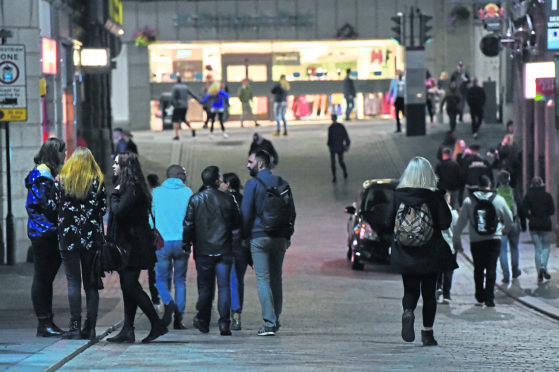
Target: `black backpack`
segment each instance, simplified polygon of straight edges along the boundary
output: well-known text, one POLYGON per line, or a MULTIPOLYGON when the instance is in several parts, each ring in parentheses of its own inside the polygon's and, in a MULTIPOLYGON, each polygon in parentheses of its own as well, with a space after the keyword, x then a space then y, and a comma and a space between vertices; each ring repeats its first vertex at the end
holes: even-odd
POLYGON ((480 235, 490 235, 494 234, 497 230, 498 225, 499 221, 495 207, 493 204, 493 200, 496 198, 497 194, 495 193, 488 199, 478 199, 472 192, 471 197, 475 202, 473 215, 474 219, 473 224, 474 230, 480 235))
POLYGON ((269 186, 261 179, 255 176, 255 178, 266 190, 266 194, 263 203, 262 212, 259 216, 262 229, 266 232, 276 232, 285 229, 293 230, 291 219, 293 215, 293 199, 290 185, 280 177, 278 177, 277 186, 269 186))

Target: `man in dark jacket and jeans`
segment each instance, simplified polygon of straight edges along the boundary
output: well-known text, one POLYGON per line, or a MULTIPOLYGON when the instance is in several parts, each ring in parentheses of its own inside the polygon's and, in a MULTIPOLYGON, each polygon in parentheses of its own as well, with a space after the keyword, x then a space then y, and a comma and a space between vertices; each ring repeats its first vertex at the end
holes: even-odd
POLYGON ((212 303, 214 298, 216 277, 218 289, 218 310, 220 317, 218 322, 221 336, 231 336, 230 321, 230 310, 231 304, 230 281, 231 267, 233 262, 232 247, 232 231, 240 225, 240 218, 239 209, 234 199, 230 194, 222 192, 218 188, 223 179, 217 166, 208 166, 202 172, 203 187, 201 191, 193 195, 189 202, 184 222, 183 239, 183 248, 187 249, 192 244, 197 274, 198 300, 196 305, 197 313, 193 320, 193 326, 203 333, 208 333, 211 317, 212 303))
MULTIPOLYGON (((258 180, 252 179, 246 182, 242 205, 242 212, 243 224, 242 229, 244 238, 249 239, 254 268, 257 279, 258 293, 262 309, 264 325, 257 333, 262 336, 273 336, 280 327, 279 321, 282 311, 283 296, 282 283, 282 269, 285 253, 290 244, 290 239, 294 231, 295 213, 295 206, 291 206, 290 226, 274 231, 264 231, 261 224, 261 218, 264 200, 267 194, 266 189, 258 180)), ((282 185, 287 182, 279 177, 272 174, 270 170, 270 155, 264 151, 258 151, 249 155, 247 167, 252 177, 258 178, 269 186, 282 185)))
POLYGON ((332 182, 336 183, 336 170, 335 157, 338 156, 338 162, 343 171, 344 179, 348 176, 344 159, 344 152, 348 150, 350 145, 350 139, 345 126, 337 121, 337 114, 331 114, 332 123, 329 127, 327 144, 330 150, 331 168, 333 178, 332 182))

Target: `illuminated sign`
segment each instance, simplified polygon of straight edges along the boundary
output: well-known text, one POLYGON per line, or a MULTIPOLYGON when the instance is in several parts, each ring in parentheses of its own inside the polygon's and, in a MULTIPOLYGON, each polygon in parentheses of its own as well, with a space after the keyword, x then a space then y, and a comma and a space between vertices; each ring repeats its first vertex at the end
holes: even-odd
POLYGON ((546 1, 547 5, 546 23, 547 29, 547 49, 559 49, 559 9, 557 0, 549 0, 551 1, 546 1))
POLYGON ((58 74, 57 73, 57 45, 56 41, 48 38, 42 38, 42 74, 54 75, 58 74))
POLYGON ((115 35, 120 36, 124 34, 124 31, 122 27, 123 21, 123 11, 122 4, 121 0, 108 0, 108 16, 105 22, 105 28, 115 35))
POLYGON ((83 67, 110 67, 109 50, 104 48, 84 48, 79 52, 81 52, 80 59, 80 65, 83 67))
POLYGON ((524 84, 525 88, 524 97, 527 99, 534 99, 536 96, 536 79, 541 78, 555 78, 555 66, 554 62, 539 62, 537 63, 526 63, 524 71, 524 84))

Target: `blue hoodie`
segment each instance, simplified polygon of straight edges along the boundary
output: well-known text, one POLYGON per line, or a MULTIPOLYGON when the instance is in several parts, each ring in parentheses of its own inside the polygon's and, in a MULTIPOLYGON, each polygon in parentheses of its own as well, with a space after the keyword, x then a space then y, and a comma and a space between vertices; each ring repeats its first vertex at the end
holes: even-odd
POLYGON ((193 193, 179 178, 168 178, 163 182, 161 186, 154 189, 153 194, 152 211, 156 221, 156 227, 165 241, 181 241, 183 233, 183 224, 189 200, 193 193))
POLYGON ((58 197, 54 179, 49 168, 45 164, 40 164, 29 173, 25 180, 25 186, 28 191, 25 208, 28 214, 28 237, 32 240, 42 238, 57 237, 57 203, 58 197))

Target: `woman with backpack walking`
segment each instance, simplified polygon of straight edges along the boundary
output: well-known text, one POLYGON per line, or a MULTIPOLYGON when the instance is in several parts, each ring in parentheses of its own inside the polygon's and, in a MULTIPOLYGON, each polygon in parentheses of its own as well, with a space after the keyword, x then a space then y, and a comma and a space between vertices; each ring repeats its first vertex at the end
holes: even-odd
POLYGON ((411 342, 415 340, 414 323, 414 314, 420 295, 423 299, 423 318, 422 341, 424 346, 434 346, 438 345, 433 333, 433 328, 437 306, 436 297, 436 285, 438 276, 442 271, 454 269, 457 265, 449 246, 444 239, 441 231, 449 228, 452 221, 451 211, 444 198, 444 194, 436 188, 437 182, 437 177, 429 161, 422 157, 414 157, 407 166, 394 193, 392 209, 389 218, 394 229, 394 239, 391 252, 391 265, 394 270, 402 275, 404 287, 402 325, 401 337, 407 342, 411 342))
MULTIPOLYGON (((537 280, 541 283, 544 279, 548 280, 552 278, 547 269, 550 252, 550 246, 552 231, 552 224, 551 217, 555 212, 555 204, 552 195, 545 190, 545 185, 541 177, 534 177, 531 181, 529 189, 522 203, 522 207, 524 214, 529 220, 529 226, 530 234, 534 243, 535 251, 535 258, 536 270, 538 274, 537 280)), ((523 218, 521 219, 522 231, 526 231, 526 224, 523 218)))

